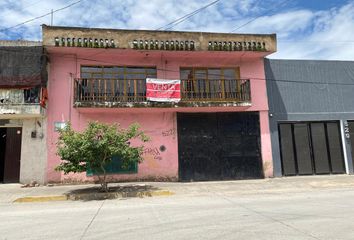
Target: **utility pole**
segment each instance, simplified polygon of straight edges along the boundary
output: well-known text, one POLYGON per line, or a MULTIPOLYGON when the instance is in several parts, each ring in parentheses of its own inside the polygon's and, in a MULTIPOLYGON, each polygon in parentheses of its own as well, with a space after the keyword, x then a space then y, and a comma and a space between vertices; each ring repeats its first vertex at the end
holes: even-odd
POLYGON ((51 26, 53 26, 53 9, 51 9, 51 26))

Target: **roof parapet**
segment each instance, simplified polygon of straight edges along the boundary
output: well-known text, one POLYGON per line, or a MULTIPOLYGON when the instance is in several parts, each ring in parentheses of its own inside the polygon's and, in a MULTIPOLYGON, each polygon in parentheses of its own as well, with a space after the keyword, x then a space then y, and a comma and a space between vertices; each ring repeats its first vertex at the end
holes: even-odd
POLYGON ((89 28, 65 27, 56 27, 43 25, 43 44, 46 48, 50 46, 65 47, 107 48, 131 49, 140 50, 154 50, 177 51, 251 51, 276 52, 276 34, 242 34, 198 32, 165 31, 143 30, 131 30, 111 29, 89 28))

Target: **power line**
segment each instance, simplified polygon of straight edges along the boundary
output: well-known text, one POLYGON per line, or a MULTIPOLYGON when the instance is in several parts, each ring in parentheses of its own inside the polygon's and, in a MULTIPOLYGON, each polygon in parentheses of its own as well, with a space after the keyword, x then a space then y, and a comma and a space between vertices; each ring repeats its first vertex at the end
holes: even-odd
POLYGON ((286 0, 284 1, 270 9, 264 13, 263 13, 259 15, 242 25, 234 28, 234 29, 229 32, 232 33, 241 28, 245 26, 259 18, 269 13, 275 9, 282 6, 283 5, 289 2, 290 2, 290 0, 286 0))
MULTIPOLYGON (((41 2, 45 0, 40 0, 36 2, 26 6, 21 9, 22 11, 32 6, 36 5, 41 2)), ((2 17, 5 17, 10 15, 10 13, 9 13, 5 15, 2 15, 2 17)))
MULTIPOLYGON (((354 81, 354 79, 351 79, 353 83, 347 83, 329 82, 325 82, 305 81, 297 80, 281 79, 267 78, 263 78, 248 76, 243 76, 243 79, 249 79, 252 81, 260 81, 281 82, 293 83, 312 84, 333 85, 354 86, 354 81)), ((81 60, 88 61, 97 62, 101 64, 103 63, 106 64, 114 65, 118 64, 116 62, 104 61, 91 58, 84 58, 76 57, 77 60, 81 60)), ((176 73, 180 73, 180 71, 166 68, 156 68, 156 71, 157 70, 176 73)), ((89 56, 91 57, 101 53, 107 49, 104 49, 104 50, 89 56)), ((64 58, 73 58, 71 57, 65 57, 66 54, 57 57, 64 58)), ((218 76, 220 75, 216 74, 208 73, 209 76, 218 76)), ((14 50, 8 50, 0 49, 0 51, 7 51, 11 52, 14 50)), ((350 61, 348 62, 353 62, 354 65, 354 61, 350 61)), ((304 60, 302 61, 306 61, 308 60, 304 60)))
POLYGON ((277 42, 282 42, 299 43, 308 43, 312 44, 319 43, 336 43, 341 44, 348 43, 353 44, 354 42, 354 41, 349 41, 351 40, 345 41, 336 41, 338 40, 331 41, 327 40, 329 41, 321 41, 323 40, 318 41, 314 41, 298 40, 277 40, 277 42))
POLYGON ((189 18, 192 17, 205 9, 219 2, 221 0, 216 0, 196 10, 181 17, 163 26, 156 29, 154 30, 162 30, 162 29, 166 30, 170 30, 179 24, 183 22, 189 18))
MULTIPOLYGON (((354 81, 354 79, 351 79, 353 83, 344 83, 328 82, 308 81, 295 80, 283 79, 267 78, 263 78, 248 76, 243 76, 242 80, 243 79, 249 79, 252 81, 261 81, 280 82, 294 83, 309 84, 333 85, 354 86, 354 81)), ((89 61, 114 65, 116 65, 116 63, 115 62, 96 60, 97 59, 83 58, 76 58, 74 59, 89 61)), ((166 68, 156 68, 156 70, 165 71, 167 72, 180 73, 180 71, 166 68)), ((217 74, 216 74, 208 73, 209 76, 221 76, 217 74)), ((71 57, 65 57, 65 56, 66 55, 58 56, 58 57, 65 58, 73 58, 71 57)))
POLYGON ((0 32, 3 32, 17 27, 25 24, 36 20, 50 15, 53 13, 61 11, 71 7, 85 0, 79 0, 77 1, 72 3, 68 5, 63 7, 50 12, 40 16, 33 18, 21 23, 15 25, 7 28, 1 29, 0 28, 0 32))
MULTIPOLYGON (((333 85, 354 86, 354 82, 352 83, 343 83, 329 82, 307 81, 295 80, 283 79, 267 78, 263 78, 248 76, 243 76, 242 80, 243 79, 249 79, 252 81, 260 81, 281 82, 293 83, 312 84, 333 85)), ((89 58, 81 58, 77 57, 76 59, 81 60, 95 62, 113 65, 117 65, 116 64, 115 62, 105 61, 89 58)), ((179 73, 181 71, 172 69, 164 68, 156 68, 156 70, 164 71, 168 72, 179 73)), ((56 57, 65 58, 72 58, 71 56, 69 57, 64 56, 66 55, 60 55, 56 57)), ((209 76, 221 76, 217 74, 216 74, 208 73, 209 76)), ((354 81, 354 78, 350 80, 354 81)), ((1 48, 0 51, 2 50, 1 48)), ((354 65, 354 60, 353 63, 354 65)))

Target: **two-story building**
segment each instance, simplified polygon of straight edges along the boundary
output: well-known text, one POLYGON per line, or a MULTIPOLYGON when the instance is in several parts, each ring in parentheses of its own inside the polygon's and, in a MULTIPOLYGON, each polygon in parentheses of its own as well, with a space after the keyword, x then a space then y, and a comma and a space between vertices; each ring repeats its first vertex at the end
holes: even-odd
POLYGON ((132 123, 137 122, 151 139, 145 146, 143 162, 137 166, 132 166, 128 169, 120 169, 119 158, 111 170, 113 180, 179 180, 183 181, 258 178, 273 176, 273 169, 269 126, 268 105, 263 58, 276 51, 276 35, 214 33, 103 29, 43 26, 43 44, 50 60, 48 88, 49 95, 47 113, 48 117, 47 138, 48 150, 47 182, 95 181, 90 173, 65 175, 53 169, 61 162, 56 153, 57 129, 64 126, 66 121, 70 121, 75 129, 82 130, 91 120, 109 123, 118 123, 125 128, 132 123))
POLYGON ((18 182, 27 183, 34 181, 41 183, 45 182, 47 158, 46 143, 46 125, 45 112, 46 92, 47 74, 46 69, 47 63, 41 42, 19 41, 0 41, 0 183, 5 182, 18 182))

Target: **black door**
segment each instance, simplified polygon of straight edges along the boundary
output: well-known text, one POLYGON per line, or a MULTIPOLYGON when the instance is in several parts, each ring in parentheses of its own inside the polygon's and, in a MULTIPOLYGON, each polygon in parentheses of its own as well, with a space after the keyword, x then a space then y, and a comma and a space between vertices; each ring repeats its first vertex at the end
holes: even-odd
POLYGON ((294 129, 295 149, 297 158, 297 162, 298 170, 302 174, 312 174, 313 172, 313 167, 311 158, 310 139, 308 133, 308 128, 307 124, 298 123, 300 124, 294 124, 294 129))
POLYGON ((344 159, 343 154, 340 136, 339 122, 301 122, 297 123, 279 123, 279 131, 282 165, 283 175, 287 176, 294 175, 325 174, 336 173, 345 173, 344 159))
POLYGON ((312 143, 313 153, 314 163, 315 169, 317 174, 328 174, 331 172, 331 168, 330 157, 328 153, 328 149, 329 143, 328 145, 327 141, 331 141, 331 139, 328 139, 328 129, 326 133, 326 128, 330 123, 325 124, 325 123, 320 122, 318 123, 311 123, 311 131, 312 143))
POLYGON ((21 128, 6 128, 6 131, 2 130, 0 132, 2 136, 0 141, 1 149, 5 149, 4 153, 0 155, 1 159, 0 164, 3 171, 1 175, 2 179, 2 182, 7 183, 14 183, 19 182, 20 172, 21 145, 22 133, 21 128))
POLYGON ((0 128, 0 183, 2 183, 4 179, 4 168, 5 160, 6 142, 6 133, 7 129, 5 128, 0 128))
POLYGON ((263 176, 260 146, 259 114, 250 112, 248 113, 178 113, 178 137, 179 159, 179 176, 180 180, 185 181, 220 180, 254 178, 262 178, 263 176))

